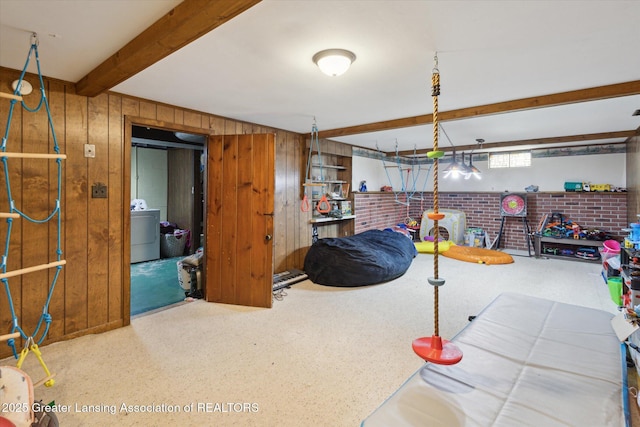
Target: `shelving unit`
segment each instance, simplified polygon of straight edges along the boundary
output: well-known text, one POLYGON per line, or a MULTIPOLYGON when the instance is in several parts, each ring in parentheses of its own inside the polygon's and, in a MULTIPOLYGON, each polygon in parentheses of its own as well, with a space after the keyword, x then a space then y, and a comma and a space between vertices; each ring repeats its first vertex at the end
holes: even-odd
POLYGON ((352 173, 346 165, 332 163, 342 163, 344 160, 339 156, 327 154, 322 155, 314 154, 312 158, 311 171, 311 179, 307 181, 311 188, 311 206, 312 216, 310 223, 315 224, 326 223, 349 220, 354 218, 352 202, 350 195, 349 181, 345 178, 352 173), (329 213, 321 213, 317 208, 320 203, 328 203, 331 209, 329 213))
MULTIPOLYGON (((310 170, 303 183, 303 187, 309 202, 310 217, 308 221, 312 226, 312 235, 314 239, 318 237, 331 237, 352 235, 355 229, 354 222, 355 217, 353 197, 350 186, 351 180, 351 166, 352 162, 351 147, 345 144, 321 139, 319 143, 319 151, 314 144, 314 149, 309 152, 310 158, 310 170)), ((310 141, 307 141, 307 151, 309 148, 310 141)))
POLYGON ((621 248, 620 259, 621 264, 620 273, 622 281, 622 294, 629 296, 627 303, 629 308, 633 308, 639 304, 640 304, 640 276, 637 275, 640 270, 640 264, 638 261, 638 257, 640 254, 640 250, 629 248, 621 248))
POLYGON ((559 249, 566 248, 574 252, 580 247, 592 247, 599 248, 603 246, 603 242, 601 241, 578 239, 558 238, 542 236, 538 234, 534 234, 534 248, 536 257, 545 256, 543 257, 562 259, 575 261, 590 262, 597 263, 601 261, 600 257, 594 260, 579 258, 572 254, 565 255, 550 253, 544 249, 552 246, 559 249))

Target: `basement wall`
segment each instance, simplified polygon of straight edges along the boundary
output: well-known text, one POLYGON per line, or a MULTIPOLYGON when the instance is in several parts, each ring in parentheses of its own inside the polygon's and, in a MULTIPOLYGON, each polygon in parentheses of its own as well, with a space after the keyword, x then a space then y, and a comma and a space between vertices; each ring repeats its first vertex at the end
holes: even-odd
MULTIPOLYGON (((63 257, 67 262, 57 281, 49 309, 52 321, 48 336, 41 345, 93 333, 97 333, 125 326, 129 323, 129 250, 123 246, 128 229, 130 181, 130 147, 125 137, 126 122, 141 123, 156 127, 193 133, 216 134, 236 134, 272 132, 276 134, 274 232, 274 271, 300 268, 311 240, 307 215, 300 212, 301 178, 306 158, 302 137, 298 134, 237 121, 141 99, 127 97, 114 93, 106 93, 93 98, 76 95, 74 84, 45 77, 45 88, 61 153, 68 155, 63 164, 61 212, 62 224, 61 234, 63 257), (91 186, 97 182, 105 183, 108 189, 108 198, 91 198, 91 186), (84 144, 95 144, 95 158, 85 158, 84 144)), ((55 162, 47 160, 31 160, 9 159, 13 198, 17 205, 38 218, 43 218, 55 204, 57 185, 55 162)), ((57 236, 55 224, 38 225, 22 220, 14 220, 6 271, 11 271, 54 261, 57 236)), ((9 286, 19 323, 27 334, 31 334, 41 314, 54 271, 43 270, 9 279, 9 286)), ((44 108, 38 113, 24 112, 18 104, 14 110, 7 146, 8 152, 50 152, 53 144, 44 108)), ((0 294, 0 334, 9 333, 13 320, 3 288, 0 294)), ((19 77, 19 71, 0 68, 0 92, 11 93, 11 82, 19 77)), ((0 129, 6 129, 10 101, 3 98, 0 102, 0 129)), ((3 173, 0 185, 0 212, 9 210, 3 173)), ((35 91, 24 99, 32 109, 39 103, 39 90, 34 86, 35 91)), ((1 242, 5 241, 7 226, 4 220, 0 223, 1 242)), ((10 348, 4 344, 0 349, 0 358, 11 355, 10 348)), ((27 79, 35 83, 38 77, 28 74, 27 79)))
MULTIPOLYGON (((625 235, 620 229, 628 227, 627 220, 627 193, 551 193, 527 193, 527 220, 531 229, 535 230, 544 214, 558 212, 585 228, 607 231, 618 237, 625 235)), ((420 220, 424 211, 432 208, 433 193, 420 193, 416 197, 422 196, 425 200, 412 200, 409 207, 397 202, 394 193, 370 192, 355 194, 355 232, 359 233, 371 229, 381 229, 401 223, 408 217, 420 220)), ((460 210, 466 214, 467 227, 478 227, 484 229, 492 240, 498 236, 501 224, 500 207, 501 193, 481 192, 451 193, 447 192, 439 194, 439 208, 460 210)), ((522 217, 506 217, 500 248, 527 250, 527 242, 522 217)), ((406 202, 402 195, 397 201, 406 202)))

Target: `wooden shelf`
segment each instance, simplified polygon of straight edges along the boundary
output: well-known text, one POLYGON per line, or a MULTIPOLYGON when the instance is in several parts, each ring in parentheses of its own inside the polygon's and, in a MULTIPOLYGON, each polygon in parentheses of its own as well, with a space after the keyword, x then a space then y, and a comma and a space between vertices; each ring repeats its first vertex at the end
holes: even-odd
POLYGON ((309 221, 311 224, 318 223, 324 223, 340 221, 346 220, 355 219, 356 215, 345 215, 340 218, 330 217, 323 217, 313 218, 309 221))
MULTIPOLYGON (((343 198, 331 198, 327 197, 327 201, 331 202, 332 201, 346 201, 349 199, 343 198)), ((316 202, 321 200, 321 198, 317 197, 319 198, 314 197, 313 199, 312 197, 312 201, 316 202)))
POLYGON ((308 180, 307 183, 323 185, 326 184, 343 184, 347 183, 347 181, 339 180, 308 180))
POLYGON ((544 253, 543 248, 543 243, 551 243, 562 246, 585 247, 594 247, 598 248, 603 246, 603 242, 599 241, 582 239, 562 238, 556 238, 534 234, 534 249, 536 257, 543 257, 575 261, 595 263, 601 262, 601 258, 587 259, 577 257, 574 255, 565 255, 544 253))
POLYGON ((340 170, 346 170, 347 168, 343 166, 333 165, 328 165, 312 164, 312 167, 317 168, 324 168, 340 170))

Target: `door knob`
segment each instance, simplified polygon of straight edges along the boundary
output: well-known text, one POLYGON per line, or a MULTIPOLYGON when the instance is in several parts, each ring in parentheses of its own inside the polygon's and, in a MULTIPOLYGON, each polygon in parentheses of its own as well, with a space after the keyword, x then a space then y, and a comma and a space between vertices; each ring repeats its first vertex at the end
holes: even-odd
POLYGON ((272 235, 268 234, 265 236, 266 241, 267 240, 268 241, 272 240, 272 235))

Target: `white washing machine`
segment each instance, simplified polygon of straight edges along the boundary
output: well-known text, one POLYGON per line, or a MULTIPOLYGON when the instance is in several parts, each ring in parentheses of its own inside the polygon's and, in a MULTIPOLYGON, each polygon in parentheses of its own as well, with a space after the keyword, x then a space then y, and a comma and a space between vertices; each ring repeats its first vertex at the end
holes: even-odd
POLYGON ((160 258, 160 209, 146 209, 148 210, 131 211, 131 219, 130 223, 131 233, 131 263, 135 263, 145 261, 155 260, 160 258))

